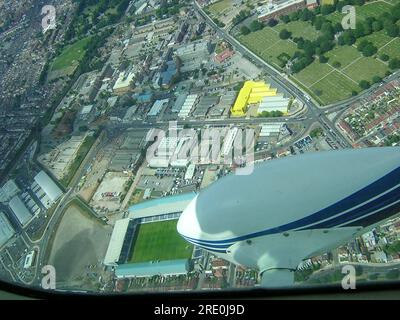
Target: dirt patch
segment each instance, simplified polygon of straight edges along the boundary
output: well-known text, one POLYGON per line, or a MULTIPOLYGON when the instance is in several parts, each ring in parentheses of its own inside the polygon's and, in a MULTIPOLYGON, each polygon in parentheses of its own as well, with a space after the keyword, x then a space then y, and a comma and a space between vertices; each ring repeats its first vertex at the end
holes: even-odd
POLYGON ((49 263, 55 267, 57 283, 61 283, 65 285, 74 284, 78 282, 84 283, 87 287, 92 281, 95 286, 95 280, 101 272, 102 268, 102 262, 105 255, 110 236, 112 230, 110 226, 104 225, 79 206, 72 204, 66 211, 59 225, 53 244, 50 256, 49 263))

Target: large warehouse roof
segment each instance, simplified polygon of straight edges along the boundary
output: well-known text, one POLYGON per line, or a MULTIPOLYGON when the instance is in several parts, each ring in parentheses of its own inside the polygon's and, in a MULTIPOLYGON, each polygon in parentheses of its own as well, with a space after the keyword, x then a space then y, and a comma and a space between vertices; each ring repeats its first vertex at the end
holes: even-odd
POLYGON ((54 182, 44 171, 40 171, 35 177, 34 179, 43 190, 48 196, 49 197, 51 201, 55 201, 62 195, 62 191, 61 190, 54 182))
POLYGON ((3 212, 0 212, 0 247, 4 244, 13 236, 15 232, 8 220, 3 212))
POLYGON ((128 217, 127 219, 117 220, 115 224, 109 244, 104 260, 104 264, 110 266, 115 266, 119 259, 122 247, 123 247, 125 237, 129 224, 130 220, 128 217))
POLYGON ((18 196, 14 196, 9 203, 9 205, 12 211, 19 221, 23 227, 30 220, 32 216, 29 211, 21 200, 18 196))
POLYGON ((189 272, 189 261, 186 259, 182 259, 180 260, 168 260, 157 262, 153 262, 138 263, 119 265, 116 269, 115 273, 118 278, 141 277, 148 277, 156 275, 174 275, 185 274, 189 272))
POLYGON ((182 212, 193 198, 196 196, 196 193, 191 192, 178 195, 164 197, 159 199, 146 201, 132 206, 129 209, 130 214, 129 215, 130 218, 139 218, 152 216, 171 213, 182 212))

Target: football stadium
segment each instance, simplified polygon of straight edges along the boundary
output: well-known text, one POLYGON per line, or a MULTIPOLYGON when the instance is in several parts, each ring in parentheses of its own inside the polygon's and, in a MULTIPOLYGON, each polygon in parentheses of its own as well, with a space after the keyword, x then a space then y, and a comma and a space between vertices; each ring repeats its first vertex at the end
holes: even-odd
POLYGON ((147 201, 134 205, 129 208, 129 217, 116 221, 113 231, 104 261, 105 266, 114 268, 116 277, 118 278, 147 277, 157 275, 176 275, 188 273, 192 268, 192 264, 191 260, 193 253, 194 247, 183 239, 178 233, 176 228, 178 220, 183 210, 191 200, 195 197, 195 193, 184 194, 147 201))

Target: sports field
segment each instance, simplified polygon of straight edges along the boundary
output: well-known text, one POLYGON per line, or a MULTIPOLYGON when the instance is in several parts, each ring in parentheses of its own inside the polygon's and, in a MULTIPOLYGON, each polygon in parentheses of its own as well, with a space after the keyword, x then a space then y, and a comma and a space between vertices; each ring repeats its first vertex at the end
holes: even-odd
POLYGON ((85 53, 85 48, 91 38, 89 37, 82 39, 67 47, 63 51, 58 57, 56 57, 52 65, 52 71, 55 71, 63 69, 69 68, 78 64, 83 57, 85 53))
POLYGON ((218 1, 209 6, 208 7, 209 12, 217 16, 221 13, 226 9, 232 6, 232 0, 222 0, 218 1))
POLYGON ((137 237, 133 247, 129 261, 130 263, 145 262, 158 260, 162 261, 164 260, 187 259, 191 257, 193 250, 193 246, 182 238, 177 232, 176 228, 178 220, 167 220, 169 221, 164 221, 140 224, 137 237))

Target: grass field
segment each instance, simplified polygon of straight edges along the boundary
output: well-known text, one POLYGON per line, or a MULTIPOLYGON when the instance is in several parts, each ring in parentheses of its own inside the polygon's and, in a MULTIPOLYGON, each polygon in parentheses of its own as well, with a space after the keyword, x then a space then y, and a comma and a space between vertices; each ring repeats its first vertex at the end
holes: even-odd
POLYGON ((377 48, 381 48, 382 47, 388 43, 393 39, 392 37, 388 36, 384 30, 381 30, 381 31, 373 33, 367 36, 357 39, 356 43, 356 47, 361 41, 368 40, 366 41, 371 41, 377 48))
POLYGON ((281 23, 274 27, 272 28, 275 30, 279 33, 282 29, 286 29, 290 32, 292 33, 292 38, 301 37, 305 38, 303 39, 313 40, 317 39, 320 34, 320 32, 315 29, 311 24, 310 22, 298 21, 294 21, 286 24, 282 23, 281 23))
POLYGON ((164 260, 187 259, 191 257, 193 250, 193 246, 182 238, 177 232, 176 228, 178 220, 169 220, 165 221, 141 224, 139 227, 138 233, 129 262, 134 263, 141 262, 145 262, 157 260, 163 261, 164 260))
POLYGON ((268 27, 266 27, 261 30, 253 32, 248 35, 244 36, 239 36, 239 41, 251 50, 257 54, 260 55, 267 49, 276 43, 280 41, 278 33, 268 27))
POLYGON ((326 75, 334 69, 327 64, 322 64, 316 61, 305 68, 295 75, 295 78, 302 83, 307 87, 311 86, 314 83, 326 75))
POLYGON ((70 67, 73 65, 78 64, 83 57, 85 53, 85 48, 89 41, 91 37, 87 37, 78 41, 71 45, 65 48, 61 54, 57 57, 55 59, 50 70, 55 71, 65 69, 70 67))
POLYGON ((220 0, 222 1, 218 1, 207 7, 210 13, 217 16, 218 15, 226 9, 230 7, 232 4, 232 0, 220 0))
POLYGON ((335 70, 309 88, 324 104, 327 104, 350 97, 352 93, 352 91, 359 92, 360 90, 359 86, 351 80, 342 75, 339 71, 335 70))
POLYGON ((383 78, 385 75, 386 71, 388 71, 388 67, 382 62, 371 57, 363 57, 347 67, 343 69, 343 73, 344 73, 358 83, 358 82, 362 80, 366 80, 371 82, 373 76, 377 75, 383 78))
POLYGON ((379 54, 387 54, 392 60, 392 58, 396 58, 400 59, 400 38, 396 38, 378 51, 379 54))
POLYGON ((344 68, 357 59, 361 57, 362 57, 362 55, 357 49, 352 46, 337 46, 332 50, 325 54, 325 56, 329 59, 328 63, 333 66, 334 62, 339 62, 341 66, 337 68, 339 69, 343 69, 344 68))
POLYGON ((282 54, 287 54, 289 59, 293 54, 294 54, 297 49, 296 45, 293 43, 288 41, 280 40, 280 41, 276 43, 267 49, 263 52, 262 51, 261 57, 266 60, 273 63, 278 67, 279 67, 279 56, 282 54))

